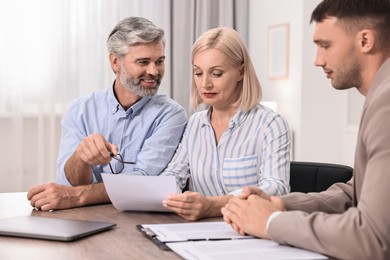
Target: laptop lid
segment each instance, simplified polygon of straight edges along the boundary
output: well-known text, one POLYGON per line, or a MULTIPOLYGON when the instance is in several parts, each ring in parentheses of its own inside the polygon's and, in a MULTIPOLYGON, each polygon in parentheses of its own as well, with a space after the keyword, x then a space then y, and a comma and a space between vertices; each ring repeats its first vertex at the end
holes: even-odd
POLYGON ((7 236, 33 238, 62 241, 72 241, 87 236, 109 229, 117 225, 116 224, 103 222, 94 221, 76 220, 55 218, 51 218, 35 216, 19 216, 0 220, 0 235, 7 236))

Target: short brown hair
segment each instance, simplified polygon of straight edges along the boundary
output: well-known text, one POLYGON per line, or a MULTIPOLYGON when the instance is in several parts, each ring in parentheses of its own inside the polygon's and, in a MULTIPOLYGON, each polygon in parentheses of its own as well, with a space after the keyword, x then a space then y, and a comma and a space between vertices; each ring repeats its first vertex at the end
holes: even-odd
POLYGON ((378 38, 380 45, 383 49, 390 50, 390 0, 323 0, 315 9, 312 13, 310 22, 320 22, 329 17, 335 17, 340 20, 341 24, 346 30, 348 32, 355 32, 366 28, 374 30, 377 32, 378 38))

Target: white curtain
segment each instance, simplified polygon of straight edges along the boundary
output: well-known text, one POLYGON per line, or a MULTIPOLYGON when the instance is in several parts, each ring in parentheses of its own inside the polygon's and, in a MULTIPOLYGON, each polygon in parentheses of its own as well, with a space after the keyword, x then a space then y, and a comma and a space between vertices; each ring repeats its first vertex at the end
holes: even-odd
POLYGON ((190 50, 195 39, 207 29, 218 26, 230 26, 237 29, 246 39, 247 17, 247 0, 193 0, 189 1, 177 0, 6 0, 0 2, 0 141, 2 147, 0 151, 0 192, 19 191, 26 191, 32 186, 45 182, 55 180, 55 167, 61 131, 60 121, 67 104, 73 99, 99 89, 109 87, 114 79, 114 75, 110 68, 105 43, 107 36, 117 22, 127 16, 142 16, 149 19, 157 25, 165 29, 167 45, 166 51, 167 61, 167 69, 160 91, 171 96, 188 110, 191 76, 190 50))

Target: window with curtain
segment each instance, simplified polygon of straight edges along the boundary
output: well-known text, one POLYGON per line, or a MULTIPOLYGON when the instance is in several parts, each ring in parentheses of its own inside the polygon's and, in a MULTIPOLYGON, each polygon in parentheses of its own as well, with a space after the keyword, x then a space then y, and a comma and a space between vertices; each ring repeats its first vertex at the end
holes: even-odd
POLYGON ((0 192, 13 191, 27 191, 30 187, 40 183, 55 180, 55 168, 61 130, 60 121, 68 103, 75 98, 89 93, 97 89, 110 86, 114 77, 109 65, 105 41, 112 27, 122 18, 127 15, 136 15, 139 10, 138 1, 48 0, 14 0, 0 2, 0 137, 3 148, 0 152, 1 167, 0 174, 0 192), (125 9, 133 11, 124 12, 125 9))
POLYGON ((88 94, 95 90, 111 86, 114 76, 109 64, 105 42, 109 33, 118 21, 128 16, 144 16, 166 31, 166 74, 163 80, 160 92, 170 95, 188 110, 191 79, 191 64, 190 57, 191 47, 196 38, 207 29, 218 26, 230 26, 235 28, 246 38, 247 0, 205 0, 201 1, 193 0, 186 1, 178 0, 42 0, 12 0, 0 2, 0 138, 2 146, 0 153, 0 192, 19 191, 26 191, 31 187, 40 183, 55 180, 56 161, 61 131, 60 121, 68 103, 77 97, 88 94))

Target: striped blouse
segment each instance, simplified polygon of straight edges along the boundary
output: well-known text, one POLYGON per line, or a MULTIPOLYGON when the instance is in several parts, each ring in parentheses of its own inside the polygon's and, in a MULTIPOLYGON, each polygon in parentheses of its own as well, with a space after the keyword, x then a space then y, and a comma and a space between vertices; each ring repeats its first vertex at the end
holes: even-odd
POLYGON ((283 195, 290 191, 289 181, 290 135, 288 125, 284 118, 260 104, 248 111, 239 111, 230 119, 228 128, 222 135, 217 145, 214 132, 210 122, 210 109, 193 114, 190 118, 180 144, 174 156, 162 175, 176 175, 178 187, 182 190, 190 177, 190 190, 199 192, 205 196, 217 196, 229 194, 237 194, 245 186, 256 186, 271 195, 283 195))

